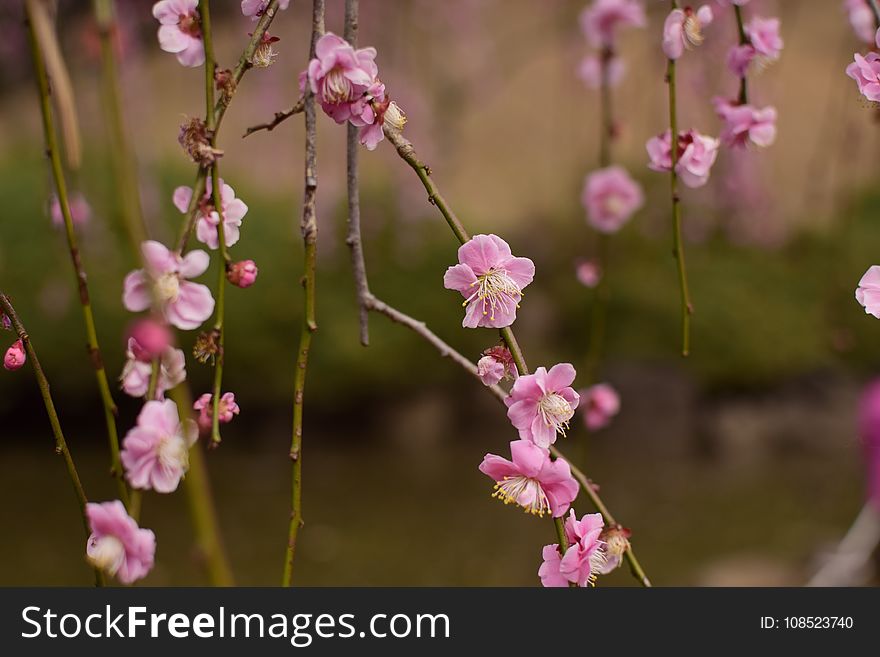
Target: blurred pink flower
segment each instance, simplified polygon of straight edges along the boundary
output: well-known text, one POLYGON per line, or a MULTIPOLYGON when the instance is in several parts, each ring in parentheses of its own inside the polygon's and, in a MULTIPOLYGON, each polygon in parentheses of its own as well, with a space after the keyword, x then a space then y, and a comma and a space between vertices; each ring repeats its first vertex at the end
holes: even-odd
MULTIPOLYGON (((125 393, 133 397, 143 397, 147 394, 152 372, 152 357, 133 337, 128 339, 128 347, 126 353, 127 360, 120 377, 122 388, 125 393)), ((183 351, 167 346, 159 359, 159 371, 155 393, 156 397, 161 399, 166 391, 175 387, 186 379, 185 358, 183 351)))
MULTIPOLYGON (((87 225, 91 218, 91 207, 83 195, 79 193, 74 193, 69 198, 69 206, 72 222, 75 227, 83 227, 87 225)), ((65 224, 63 215, 58 197, 53 195, 50 204, 50 214, 53 225, 60 228, 64 228, 65 224)))
POLYGON ((10 346, 5 353, 4 358, 4 367, 6 370, 13 371, 20 369, 25 363, 27 358, 25 349, 22 341, 20 338, 10 346))
MULTIPOLYGON (((240 198, 236 198, 233 188, 220 179, 221 201, 223 216, 223 228, 226 245, 231 247, 240 240, 240 228, 243 219, 248 211, 248 207, 240 198)), ((199 215, 196 225, 196 236, 199 241, 205 244, 211 249, 219 248, 218 227, 220 220, 219 215, 212 204, 212 182, 209 176, 206 182, 206 191, 199 205, 198 211, 199 215)), ((181 213, 186 214, 192 199, 193 188, 185 186, 178 186, 173 193, 173 202, 175 206, 181 213)))
POLYGON ((541 447, 547 447, 556 441, 557 433, 564 436, 579 401, 579 395, 571 386, 576 376, 575 368, 570 363, 562 363, 553 366, 549 371, 543 367, 537 368, 534 374, 519 376, 514 383, 510 394, 505 400, 508 410, 508 417, 515 428, 518 428, 520 439, 529 440, 541 447))
POLYGON ((747 104, 741 105, 721 97, 715 97, 713 103, 717 114, 725 123, 719 138, 726 145, 732 147, 736 146, 743 147, 750 141, 758 146, 764 147, 769 146, 774 142, 776 135, 776 125, 777 113, 775 108, 771 106, 759 109, 747 104))
POLYGON ((139 360, 148 361, 163 354, 168 347, 173 344, 173 336, 168 326, 151 318, 147 318, 134 321, 128 331, 128 336, 134 340, 139 350, 136 356, 139 360))
MULTIPOLYGON (((602 61, 599 55, 588 55, 581 62, 578 69, 578 76, 590 89, 600 89, 602 81, 602 61)), ((610 58, 607 64, 608 70, 608 82, 611 87, 616 86, 622 79, 625 73, 626 67, 625 62, 620 58, 615 56, 610 58)))
MULTIPOLYGON (((250 17, 255 21, 261 17, 269 4, 269 0, 241 0, 241 10, 244 16, 250 17)), ((289 7, 290 0, 280 0, 278 4, 278 10, 285 10, 289 7)))
POLYGON ((254 284, 258 275, 258 268, 253 260, 246 260, 235 262, 229 265, 227 271, 227 280, 233 285, 240 288, 247 288, 254 284))
POLYGON ((856 52, 854 56, 854 62, 848 65, 846 69, 846 74, 857 82, 858 88, 861 94, 865 96, 868 100, 875 102, 880 102, 880 55, 874 52, 870 52, 864 57, 856 52))
POLYGON ((487 453, 479 467, 480 471, 496 481, 495 490, 492 496, 507 504, 513 503, 522 507, 529 513, 542 517, 548 512, 554 517, 560 517, 565 514, 578 492, 578 483, 571 475, 569 464, 563 459, 552 460, 548 450, 526 440, 518 440, 510 443, 511 461, 492 454, 487 453))
POLYGON ((568 581, 576 584, 581 587, 586 587, 594 582, 598 571, 605 565, 605 559, 602 542, 599 538, 604 526, 604 521, 601 514, 597 513, 584 515, 580 521, 576 519, 575 512, 571 509, 564 525, 565 531, 569 546, 562 558, 560 564, 560 574, 568 581))
POLYGON ((713 13, 710 5, 703 5, 695 12, 689 7, 682 9, 673 9, 667 17, 664 24, 662 46, 664 54, 671 60, 676 60, 683 55, 685 48, 701 45, 704 39, 701 30, 713 21, 713 13))
POLYGON ((87 542, 86 552, 88 561, 95 567, 105 573, 116 577, 122 584, 129 584, 146 576, 153 567, 156 547, 155 535, 151 530, 139 528, 137 522, 128 515, 121 501, 117 500, 111 502, 97 503, 90 503, 85 506, 91 534, 87 542))
POLYGON ((152 306, 155 301, 158 310, 169 323, 183 330, 197 329, 213 312, 215 302, 207 286, 185 280, 205 273, 209 263, 209 255, 203 251, 190 251, 183 257, 169 250, 159 242, 149 240, 142 243, 141 248, 146 268, 133 271, 126 276, 124 283, 123 304, 129 311, 140 312, 152 306))
POLYGON ((600 383, 585 389, 581 393, 584 422, 587 428, 592 431, 600 429, 608 425, 613 417, 618 414, 620 407, 620 399, 618 393, 610 384, 600 383))
POLYGON ((161 401, 146 401, 137 419, 137 425, 128 432, 124 439, 120 456, 125 470, 126 478, 133 488, 168 493, 175 491, 189 467, 189 449, 199 437, 196 423, 190 419, 180 420, 177 406, 174 401, 166 399, 161 401))
POLYGON ((378 82, 378 68, 374 61, 377 53, 375 48, 363 48, 356 51, 347 41, 328 31, 316 43, 316 57, 310 61, 307 71, 307 79, 323 110, 338 123, 343 123, 353 118, 360 119, 365 126, 371 124, 376 120, 369 102, 374 99, 383 100, 385 87, 378 82))
POLYGON ((857 300, 865 309, 866 314, 871 314, 876 318, 880 319, 880 266, 876 265, 871 265, 859 281, 855 294, 857 300))
MULTIPOLYGON (((198 422, 199 427, 204 431, 208 431, 212 428, 213 414, 213 405, 212 401, 213 397, 210 393, 205 393, 199 397, 193 405, 194 410, 199 411, 198 422)), ((235 415, 240 414, 240 407, 235 401, 235 395, 231 392, 227 392, 222 395, 218 406, 218 415, 220 423, 227 423, 231 422, 235 415)))
MULTIPOLYGON (((708 181, 712 166, 716 160, 720 141, 714 138, 703 135, 695 130, 690 130, 685 132, 680 132, 677 145, 678 155, 676 166, 676 171, 685 185, 692 188, 702 187, 708 181)), ((646 145, 650 160, 649 168, 656 171, 664 172, 671 170, 671 145, 670 130, 649 140, 646 145)))
POLYGON ((880 380, 875 379, 863 391, 859 405, 858 419, 859 423, 859 431, 863 449, 867 474, 867 497, 880 511, 880 380))
POLYGON ((756 56, 756 52, 753 46, 746 44, 732 46, 728 52, 726 62, 729 70, 738 77, 742 78, 746 76, 749 66, 756 56))
POLYGON ((174 53, 181 64, 188 67, 199 67, 205 62, 205 54, 201 31, 200 17, 198 11, 198 0, 161 0, 154 4, 152 12, 154 17, 161 23, 158 33, 158 38, 161 49, 170 53, 174 53))
POLYGON ((589 288, 595 288, 600 282, 602 275, 601 267, 595 260, 580 260, 576 265, 576 277, 580 283, 589 288))
POLYGON ((876 22, 872 11, 867 0, 844 0, 844 8, 848 13, 848 18, 853 29, 858 38, 866 43, 871 43, 875 40, 876 22))
POLYGON ((485 235, 480 234, 473 237, 458 249, 459 264, 449 267, 444 277, 444 286, 448 289, 458 290, 464 297, 466 310, 462 325, 467 328, 485 327, 502 328, 514 323, 523 289, 532 282, 535 271, 534 263, 526 257, 514 257, 508 244, 495 234, 485 235))
POLYGON ((604 233, 613 233, 618 231, 643 204, 644 200, 642 190, 639 184, 633 180, 625 169, 619 166, 612 166, 592 172, 587 176, 582 194, 582 202, 586 210, 589 224, 598 231, 604 233))
POLYGON ((580 16, 581 27, 586 37, 595 49, 614 47, 617 30, 624 27, 644 27, 646 23, 644 8, 640 0, 594 0, 593 4, 583 10, 580 16))
POLYGON ((743 26, 750 43, 758 55, 769 60, 778 60, 785 43, 780 35, 780 20, 776 18, 763 18, 755 16, 743 26))

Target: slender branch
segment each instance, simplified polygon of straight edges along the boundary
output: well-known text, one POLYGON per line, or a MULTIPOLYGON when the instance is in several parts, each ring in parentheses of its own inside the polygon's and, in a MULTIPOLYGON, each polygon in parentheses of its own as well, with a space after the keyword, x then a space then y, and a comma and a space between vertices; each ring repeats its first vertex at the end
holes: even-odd
MULTIPOLYGON (((750 42, 745 29, 742 8, 738 5, 733 5, 735 13, 737 25, 739 41, 740 45, 748 45, 750 42)), ((739 104, 748 104, 748 87, 745 72, 740 79, 739 104)))
POLYGON ((264 130, 271 131, 281 123, 292 116, 303 112, 304 108, 304 101, 301 97, 293 106, 286 110, 275 112, 273 119, 265 123, 255 125, 247 128, 242 138, 245 138, 258 131, 264 130))
MULTIPOLYGON (((88 500, 84 491, 79 475, 65 439, 50 391, 50 385, 42 368, 30 338, 9 297, 0 291, 0 307, 12 323, 13 327, 24 346, 36 378, 56 443, 55 452, 63 457, 71 483, 78 501, 85 535, 88 541, 91 531, 86 511, 88 500)), ((103 574, 95 568, 96 586, 103 586, 103 574)))
POLYGON ((86 273, 82 264, 70 208, 66 182, 58 147, 58 141, 52 111, 49 83, 44 61, 42 47, 34 27, 34 16, 45 10, 37 0, 26 0, 28 33, 38 87, 43 128, 47 154, 50 160, 59 203, 64 221, 66 236, 83 315, 87 339, 87 348, 95 374, 103 408, 111 455, 111 472, 117 482, 120 498, 127 506, 128 500, 128 490, 124 481, 116 423, 116 409, 102 360, 88 287, 86 273))
POLYGON ((877 27, 880 28, 880 4, 878 4, 877 0, 868 0, 868 4, 874 16, 877 27))
POLYGON ((615 53, 611 47, 607 46, 602 49, 600 56, 600 125, 599 154, 599 168, 610 166, 612 159, 612 144, 615 130, 613 116, 613 101, 611 89, 610 66, 614 59, 615 53))
MULTIPOLYGON (((292 462, 291 507, 288 536, 282 582, 282 586, 291 586, 298 534, 303 525, 302 504, 302 446, 304 393, 309 354, 313 334, 318 329, 315 317, 316 293, 315 283, 318 229, 316 211, 317 179, 317 145, 315 99, 311 89, 307 86, 304 97, 305 133, 305 184, 301 228, 304 247, 304 274, 302 280, 304 291, 304 312, 296 363, 294 387, 293 428, 289 456, 292 462)), ((316 42, 324 32, 324 0, 313 0, 312 27, 309 59, 315 57, 316 42)))

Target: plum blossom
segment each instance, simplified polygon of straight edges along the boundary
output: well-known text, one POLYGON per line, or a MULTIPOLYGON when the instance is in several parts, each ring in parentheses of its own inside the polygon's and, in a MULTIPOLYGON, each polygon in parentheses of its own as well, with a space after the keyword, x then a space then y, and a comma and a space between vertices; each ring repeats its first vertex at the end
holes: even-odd
POLYGON ((613 233, 618 231, 643 204, 644 200, 642 189, 638 183, 633 180, 625 169, 619 166, 611 166, 591 173, 586 178, 582 195, 582 202, 587 212, 588 223, 601 233, 613 233))
POLYGON ((570 363, 562 363, 553 366, 549 371, 543 367, 537 368, 534 374, 519 376, 514 383, 510 394, 505 400, 508 410, 508 417, 514 427, 518 429, 520 438, 534 442, 538 446, 546 448, 555 442, 558 434, 564 435, 578 405, 580 397, 571 386, 576 376, 575 368, 570 363))
POLYGON ((662 46, 664 54, 671 60, 676 60, 682 56, 686 48, 701 45, 704 39, 702 32, 703 28, 709 25, 713 19, 713 13, 710 5, 703 5, 696 11, 688 7, 681 9, 677 8, 672 10, 665 20, 663 32, 662 46))
POLYGON ((601 266, 594 260, 582 260, 576 263, 576 277, 580 283, 589 288, 594 288, 598 286, 602 276, 601 266))
POLYGON ((599 513, 585 515, 578 521, 572 508, 564 524, 564 531, 569 545, 564 555, 560 555, 558 544, 544 546, 542 553, 543 561, 538 573, 544 587, 566 587, 571 583, 584 588, 594 583, 597 575, 606 567, 606 561, 603 542, 600 538, 605 522, 599 513))
POLYGON ((866 314, 871 314, 876 318, 880 319, 880 266, 872 265, 866 272, 859 281, 855 294, 857 300, 865 309, 866 314))
MULTIPOLYGON (((602 59, 596 55, 588 55, 581 62, 578 68, 578 76, 590 89, 600 89, 602 82, 602 59)), ((608 84, 612 87, 617 86, 623 78, 626 71, 626 64, 620 57, 612 56, 607 63, 607 68, 608 84)))
MULTIPOLYGON (((204 393, 193 405, 194 410, 199 411, 198 422, 199 428, 204 431, 208 431, 212 428, 213 410, 212 395, 208 393, 204 393)), ((231 422, 235 415, 240 414, 240 406, 236 403, 234 393, 228 392, 222 395, 218 407, 218 415, 220 423, 227 423, 231 422)))
POLYGON ((767 60, 774 61, 778 59, 784 46, 784 42, 780 35, 780 20, 776 18, 763 18, 755 16, 744 26, 745 32, 750 43, 757 55, 767 60))
POLYGON ((135 520, 128 515, 121 501, 115 500, 111 502, 86 504, 86 513, 91 533, 87 541, 86 551, 87 559, 92 565, 110 576, 115 576, 122 584, 130 584, 146 576, 153 567, 156 547, 155 535, 152 530, 140 528, 135 520))
POLYGON ((258 268, 253 260, 248 259, 230 264, 227 269, 226 276, 228 281, 233 285, 240 288, 247 288, 254 284, 258 275, 258 268))
POLYGON ((618 30, 625 27, 644 27, 646 23, 644 8, 640 0, 594 0, 593 4, 583 10, 580 16, 581 27, 586 37, 594 48, 613 48, 618 30))
MULTIPOLYGON (((126 354, 127 359, 120 377, 122 389, 129 395, 133 397, 143 397, 147 394, 152 373, 152 355, 138 343, 134 337, 129 337, 126 354)), ((175 387, 186 379, 185 356, 182 350, 167 346, 159 358, 159 371, 156 384, 155 394, 157 398, 163 398, 165 392, 175 387)))
POLYGON ((5 370, 14 371, 19 369, 25 364, 27 357, 25 348, 21 339, 19 339, 10 346, 5 353, 3 362, 5 370))
POLYGON ((158 38, 161 49, 167 52, 175 54, 181 64, 188 67, 199 67, 205 62, 205 54, 201 31, 200 16, 198 12, 198 0, 161 0, 153 5, 152 14, 159 22, 158 38))
POLYGON ((479 471, 496 481, 495 488, 492 496, 506 504, 514 503, 524 508, 526 512, 542 517, 549 512, 554 517, 560 517, 565 514, 578 492, 578 484, 571 474, 569 464, 563 459, 552 460, 548 450, 526 440, 518 440, 510 443, 511 461, 493 454, 486 454, 479 467, 479 471))
POLYGON ((595 431, 608 425, 613 417, 618 414, 620 407, 620 399, 618 394, 612 386, 606 383, 601 383, 590 387, 581 392, 584 421, 588 430, 595 431))
MULTIPOLYGON (((384 99, 371 101, 370 107, 374 113, 364 112, 357 116, 352 116, 351 123, 359 128, 359 141, 369 150, 373 151, 384 138, 384 128, 390 128, 396 131, 401 131, 408 120, 404 112, 396 103, 385 95, 384 99)), ((370 97, 373 92, 369 91, 367 93, 370 97)))
POLYGON ((736 76, 742 78, 746 76, 749 66, 756 56, 756 52, 753 46, 749 44, 740 44, 730 48, 727 55, 726 62, 729 70, 736 76))
POLYGON ((850 23, 854 31, 858 38, 866 43, 872 43, 875 39, 875 33, 876 27, 875 18, 867 0, 844 0, 844 8, 847 12, 850 23))
POLYGON ((209 255, 203 251, 190 251, 183 257, 171 251, 159 242, 149 240, 142 243, 141 248, 146 268, 133 271, 126 276, 124 283, 123 304, 129 311, 138 312, 145 310, 155 304, 156 308, 168 322, 182 330, 196 329, 213 313, 214 300, 209 289, 204 285, 192 282, 187 279, 204 274, 209 264, 209 255))
POLYGON ((743 147, 749 142, 762 147, 770 146, 774 141, 776 136, 776 123, 777 113, 775 108, 771 106, 759 109, 747 104, 736 104, 724 98, 716 97, 713 101, 716 113, 725 123, 719 137, 724 144, 731 147, 736 146, 743 147))
POLYGON ((854 55, 854 62, 849 64, 846 69, 846 74, 857 82, 859 92, 869 100, 875 102, 880 102, 880 54, 873 52, 869 52, 865 57, 858 53, 854 55))
MULTIPOLYGON (((91 218, 91 208, 84 196, 80 193, 73 193, 69 200, 69 208, 72 222, 75 227, 83 227, 88 224, 91 218)), ((50 214, 53 225, 59 228, 63 228, 65 223, 60 203, 58 197, 53 195, 50 204, 50 214)))
MULTIPOLYGON (((251 17, 254 21, 258 20, 264 13, 269 4, 270 0, 241 0, 241 10, 243 15, 247 17, 251 17)), ((290 0, 280 0, 278 4, 278 10, 285 10, 289 7, 290 0)))
MULTIPOLYGON (((676 171, 684 184, 692 188, 697 188, 705 185, 708 180, 712 166, 716 159, 720 143, 718 139, 703 135, 695 130, 690 130, 685 132, 680 132, 677 147, 678 158, 676 164, 676 171)), ((671 134, 669 130, 664 133, 647 141, 646 148, 650 158, 649 167, 653 170, 662 172, 671 170, 671 134)))
POLYGON ((542 563, 538 571, 538 575, 544 588, 560 588, 569 586, 569 581, 561 574, 561 563, 562 555, 560 554, 558 544, 552 544, 543 546, 542 553, 542 563))
POLYGON ((300 80, 302 86, 307 81, 325 113, 339 123, 343 123, 354 117, 360 119, 365 125, 374 123, 375 116, 370 104, 371 99, 384 99, 384 86, 378 82, 378 68, 375 62, 376 48, 364 48, 355 50, 347 41, 328 31, 316 42, 316 57, 310 61, 305 78, 300 80))
POLYGON ((509 378, 515 378, 519 375, 511 353, 506 347, 500 346, 495 346, 484 351, 482 356, 477 364, 478 375, 481 380, 486 386, 490 386, 498 384, 502 379, 509 378))
POLYGON ((532 282, 535 270, 534 263, 526 257, 514 257, 508 244, 495 234, 475 236, 458 249, 459 264, 449 267, 444 277, 444 286, 448 289, 458 290, 465 298, 463 305, 467 309, 461 326, 468 328, 484 327, 502 328, 512 325, 516 318, 516 312, 523 294, 523 289, 532 282))
POLYGON ((128 331, 128 336, 133 339, 138 346, 140 355, 144 360, 160 357, 173 342, 173 336, 168 326, 151 318, 147 318, 134 321, 128 331))
MULTIPOLYGON (((243 219, 248 211, 248 207, 240 198, 236 198, 233 188, 220 179, 221 193, 221 202, 223 214, 223 231, 227 247, 232 246, 240 240, 240 228, 243 219)), ((196 236, 199 241, 207 245, 210 249, 215 250, 219 247, 218 228, 220 221, 220 216, 212 204, 212 182, 209 176, 206 181, 206 191, 202 199, 199 203, 199 217, 196 224, 196 236)), ((181 213, 186 214, 192 199, 193 189, 186 186, 178 186, 173 193, 173 202, 175 206, 181 213)))
POLYGON ((615 524, 614 526, 606 527, 599 536, 599 539, 603 544, 604 563, 598 564, 597 570, 598 574, 604 575, 610 573, 622 564, 623 556, 630 546, 629 538, 631 534, 630 530, 624 527, 615 524))
POLYGON ((130 430, 124 439, 120 456, 125 470, 126 478, 133 488, 169 493, 176 489, 189 467, 189 449, 199 437, 196 423, 188 418, 181 423, 176 403, 167 399, 160 401, 147 401, 138 416, 136 426, 130 430))

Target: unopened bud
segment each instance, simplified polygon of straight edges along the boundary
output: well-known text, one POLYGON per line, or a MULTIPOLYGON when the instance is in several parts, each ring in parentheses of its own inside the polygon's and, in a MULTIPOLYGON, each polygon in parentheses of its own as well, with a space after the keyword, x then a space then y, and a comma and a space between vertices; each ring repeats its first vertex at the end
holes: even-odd
POLYGON ((26 361, 26 352, 22 340, 19 339, 7 349, 4 358, 4 368, 10 371, 18 370, 23 366, 26 361))
POLYGON ((243 260, 229 265, 226 273, 227 279, 231 284, 241 288, 247 288, 254 284, 258 274, 258 269, 253 260, 243 260))

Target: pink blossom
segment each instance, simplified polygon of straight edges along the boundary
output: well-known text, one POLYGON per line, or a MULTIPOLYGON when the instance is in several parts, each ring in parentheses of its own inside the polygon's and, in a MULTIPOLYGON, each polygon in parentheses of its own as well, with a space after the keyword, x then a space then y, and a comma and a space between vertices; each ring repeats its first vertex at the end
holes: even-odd
POLYGON ((734 46, 729 49, 726 61, 729 70, 738 77, 742 78, 746 76, 748 68, 757 55, 754 47, 749 44, 742 44, 734 46))
POLYGON ((875 18, 867 0, 844 0, 844 8, 848 13, 848 18, 853 29, 858 38, 866 43, 872 43, 875 39, 875 35, 876 25, 875 18))
MULTIPOLYGON (((128 346, 126 354, 127 359, 120 378, 123 390, 132 397, 143 397, 147 394, 152 373, 152 357, 133 337, 128 339, 128 346)), ((155 392, 156 398, 162 398, 165 392, 175 387, 186 379, 185 361, 184 351, 168 346, 162 353, 159 359, 159 371, 155 392)))
POLYGON ((589 288, 594 288, 598 286, 602 276, 601 266, 594 260, 581 260, 576 265, 576 277, 580 283, 589 288))
POLYGON ((771 106, 759 109, 747 104, 739 105, 719 96, 712 100, 717 114, 725 123, 719 138, 724 144, 731 147, 736 146, 743 147, 750 141, 758 146, 765 147, 770 145, 774 142, 776 135, 776 123, 777 113, 775 108, 771 106))
POLYGON ((605 528, 599 536, 599 540, 604 544, 602 550, 604 558, 601 563, 597 563, 596 572, 603 575, 610 573, 621 565, 623 560, 624 555, 630 547, 629 537, 631 536, 630 530, 619 525, 613 525, 605 528))
POLYGON ((576 520, 575 511, 571 509, 564 525, 565 531, 569 546, 560 562, 560 574, 568 581, 576 584, 581 587, 586 587, 594 582, 598 571, 605 563, 603 544, 599 537, 604 526, 604 521, 601 514, 597 513, 584 515, 580 521, 576 520))
POLYGON ((880 511, 880 380, 876 379, 867 386, 862 394, 859 406, 859 430, 867 472, 867 497, 880 511))
POLYGON ((522 375, 517 378, 505 402, 508 407, 508 416, 514 427, 518 429, 520 438, 531 441, 541 447, 547 447, 556 441, 557 433, 564 436, 579 401, 579 394, 571 387, 576 375, 574 367, 568 363, 562 363, 553 366, 549 371, 541 366, 532 375, 522 375))
POLYGON ((777 17, 767 19, 755 16, 745 26, 745 31, 750 43, 758 55, 769 60, 777 60, 785 43, 779 34, 780 26, 780 21, 777 17))
MULTIPOLYGON (((193 405, 194 410, 199 411, 198 422, 199 427, 204 431, 210 430, 212 426, 213 412, 212 394, 206 393, 199 397, 193 405)), ((220 423, 227 423, 231 422, 235 415, 240 414, 240 406, 236 403, 234 393, 228 392, 222 395, 218 407, 218 415, 220 423)))
POLYGON ((868 268, 868 269, 859 282, 855 294, 857 300, 865 309, 866 314, 871 314, 876 318, 880 319, 880 266, 874 265, 868 268))
POLYGON ((199 67, 206 61, 201 31, 200 17, 197 9, 199 0, 161 0, 153 5, 152 14, 161 24, 157 34, 161 50, 176 54, 178 61, 183 65, 189 67, 199 67))
POLYGON ((569 464, 563 459, 552 460, 548 450, 526 440, 518 440, 510 443, 511 461, 496 455, 487 453, 479 467, 480 471, 496 481, 495 490, 492 496, 507 504, 514 503, 524 508, 526 512, 543 517, 548 512, 554 517, 560 517, 565 514, 578 492, 578 483, 571 475, 569 464))
POLYGON ((358 119, 363 126, 375 123, 375 117, 370 101, 376 99, 381 101, 384 97, 384 87, 378 80, 378 68, 375 62, 376 52, 375 48, 354 49, 347 41, 328 31, 316 42, 316 57, 310 61, 306 77, 323 110, 338 123, 343 123, 353 118, 358 119))
POLYGON ((535 270, 534 263, 526 257, 514 257, 508 244, 495 234, 481 235, 475 236, 458 249, 459 264, 449 267, 444 277, 444 287, 460 292, 465 298, 463 305, 466 309, 462 325, 468 328, 484 327, 502 328, 512 325, 516 318, 516 312, 523 294, 522 290, 532 282, 535 270))
POLYGON ((146 576, 153 567, 156 545, 155 535, 151 530, 139 528, 137 522, 128 515, 121 501, 116 500, 111 502, 97 503, 90 503, 85 506, 91 534, 87 542, 86 552, 88 561, 95 567, 105 573, 116 577, 122 584, 130 584, 146 576))
MULTIPOLYGON (((69 206, 72 222, 75 227, 82 227, 88 224, 91 218, 91 207, 83 195, 79 193, 74 193, 69 199, 69 206)), ((53 196, 50 205, 50 213, 53 225, 59 228, 63 228, 65 223, 60 203, 57 196, 53 196)))
POLYGON ((868 100, 875 102, 880 102, 880 54, 873 52, 869 52, 865 57, 857 53, 854 56, 855 61, 847 66, 846 70, 846 74, 857 82, 858 88, 861 94, 865 96, 868 100))
POLYGON ((487 386, 497 385, 502 379, 509 378, 516 378, 518 374, 517 368, 510 352, 506 347, 500 346, 495 346, 484 351, 482 356, 477 365, 478 375, 483 383, 487 386))
POLYGON ((613 233, 618 231, 643 204, 644 200, 641 186, 633 180, 625 169, 619 166, 613 166, 595 171, 587 176, 582 194, 582 202, 586 210, 589 224, 598 231, 604 233, 613 233))
POLYGON ((620 397, 613 387, 605 383, 599 383, 582 391, 581 396, 584 401, 582 407, 585 424, 589 430, 594 431, 602 428, 608 425, 613 417, 618 414, 620 407, 620 397))
POLYGON ((259 270, 253 260, 243 260, 229 265, 226 273, 227 279, 232 285, 241 288, 247 288, 255 283, 259 270))
POLYGON ((140 350, 137 358, 145 360, 151 360, 162 355, 173 342, 173 336, 167 325, 150 318, 136 320, 129 328, 128 336, 133 339, 140 350))
MULTIPOLYGON (((600 89, 602 82, 602 61, 600 57, 596 55, 588 55, 581 62, 578 69, 578 76, 590 89, 600 89)), ((608 84, 612 87, 617 86, 624 76, 626 69, 626 64, 621 58, 614 56, 607 63, 608 84)))
POLYGON ((195 421, 187 419, 181 423, 176 403, 167 399, 160 401, 146 401, 137 419, 137 425, 129 431, 123 441, 121 459, 126 472, 126 478, 133 488, 169 493, 176 489, 189 467, 189 449, 199 437, 195 421))
MULTIPOLYGON (((259 19, 262 16, 269 4, 270 0, 241 0, 241 10, 244 16, 250 17, 255 21, 259 19)), ((278 4, 278 10, 285 10, 289 7, 290 0, 280 0, 278 4)))
POLYGON ((701 45, 704 39, 701 30, 713 21, 713 13, 710 5, 703 5, 695 12, 689 7, 682 9, 673 9, 665 20, 663 33, 662 46, 664 54, 671 60, 676 60, 683 55, 685 48, 701 45))
POLYGON ((646 23, 644 9, 640 0, 594 0, 593 4, 583 10, 580 16, 581 27, 586 37, 595 49, 613 47, 618 29, 626 27, 644 27, 646 23))
POLYGON ((5 353, 4 358, 4 367, 6 370, 13 371, 20 369, 25 364, 27 357, 25 348, 21 339, 19 339, 10 346, 5 353))
POLYGON ((552 544, 543 546, 542 553, 543 561, 538 571, 538 575, 544 588, 554 588, 569 587, 569 582, 560 571, 562 555, 560 554, 558 544, 552 544))
MULTIPOLYGON (((221 202, 223 214, 223 230, 227 247, 232 246, 240 240, 240 227, 244 217, 248 211, 248 207, 240 198, 236 198, 233 188, 227 184, 221 178, 221 202)), ((220 216, 212 204, 212 182, 209 176, 206 182, 206 191, 199 205, 198 211, 199 215, 196 225, 196 236, 199 241, 205 244, 211 249, 219 248, 218 227, 220 220, 220 216)), ((173 202, 176 208, 183 214, 187 214, 192 197, 193 190, 185 185, 175 188, 173 195, 173 202)))
POLYGON ((203 274, 209 265, 209 255, 203 251, 190 251, 184 257, 172 252, 159 242, 149 240, 142 243, 141 248, 146 268, 130 272, 125 278, 123 300, 125 308, 133 312, 143 311, 155 304, 166 320, 179 329, 188 330, 197 328, 213 313, 214 300, 207 286, 185 280, 203 274))
MULTIPOLYGON (((705 136, 693 129, 686 132, 680 132, 678 142, 678 159, 676 165, 676 171, 684 184, 692 188, 702 187, 708 180, 712 166, 716 159, 720 143, 718 139, 705 136)), ((646 146, 650 159, 649 166, 652 170, 664 172, 671 170, 671 145, 670 130, 649 140, 646 146)))

